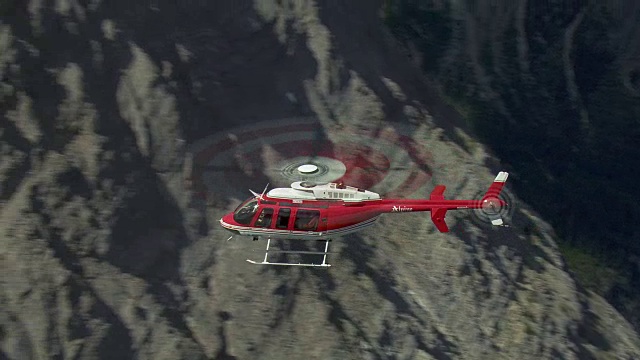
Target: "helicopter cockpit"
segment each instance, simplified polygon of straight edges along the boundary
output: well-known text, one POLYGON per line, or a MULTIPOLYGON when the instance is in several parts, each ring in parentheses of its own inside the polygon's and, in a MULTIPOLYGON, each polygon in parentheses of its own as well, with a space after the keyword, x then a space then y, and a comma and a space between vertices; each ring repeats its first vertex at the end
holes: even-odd
POLYGON ((234 212, 233 217, 234 221, 238 223, 243 225, 247 225, 250 223, 259 207, 258 201, 255 197, 251 197, 239 205, 234 212))

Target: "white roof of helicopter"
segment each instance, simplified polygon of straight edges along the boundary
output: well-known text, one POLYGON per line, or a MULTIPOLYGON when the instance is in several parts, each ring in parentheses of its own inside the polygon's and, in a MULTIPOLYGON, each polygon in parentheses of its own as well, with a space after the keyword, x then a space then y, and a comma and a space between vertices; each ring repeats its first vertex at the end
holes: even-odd
POLYGON ((351 201, 356 201, 380 199, 380 195, 374 192, 350 186, 340 186, 335 183, 318 184, 305 181, 299 181, 291 184, 291 188, 274 188, 267 193, 268 197, 277 198, 304 200, 312 200, 325 199, 351 201))

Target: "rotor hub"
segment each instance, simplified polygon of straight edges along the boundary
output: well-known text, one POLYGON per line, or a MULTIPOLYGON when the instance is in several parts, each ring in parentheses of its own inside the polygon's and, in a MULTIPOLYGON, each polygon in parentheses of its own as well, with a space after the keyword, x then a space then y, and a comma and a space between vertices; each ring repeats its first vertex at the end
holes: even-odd
POLYGON ((313 164, 305 164, 298 166, 297 170, 299 173, 307 175, 316 173, 319 169, 318 166, 317 166, 313 164))
POLYGON ((293 181, 310 181, 317 184, 320 183, 332 182, 344 176, 346 172, 346 165, 339 160, 322 156, 315 156, 311 158, 308 156, 300 156, 300 157, 285 159, 277 163, 265 170, 265 174, 271 178, 272 182, 280 186, 287 186, 293 181))
POLYGON ((482 209, 485 213, 490 214, 498 214, 502 208, 502 204, 500 200, 496 197, 489 197, 491 198, 484 199, 482 202, 482 209))

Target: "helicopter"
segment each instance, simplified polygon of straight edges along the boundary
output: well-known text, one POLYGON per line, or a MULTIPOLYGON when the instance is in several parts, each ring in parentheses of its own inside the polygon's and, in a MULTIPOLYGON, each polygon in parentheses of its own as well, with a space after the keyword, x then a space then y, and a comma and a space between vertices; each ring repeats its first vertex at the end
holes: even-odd
MULTIPOLYGON (((268 185, 261 194, 249 190, 253 195, 220 219, 221 226, 235 234, 253 237, 254 241, 266 237, 267 245, 263 261, 259 262, 247 259, 248 263, 266 265, 330 267, 327 258, 330 239, 362 230, 374 224, 383 213, 430 212, 431 220, 440 232, 449 232, 444 216, 449 210, 466 209, 480 209, 488 215, 492 225, 505 226, 499 211, 508 204, 499 197, 509 173, 501 171, 497 175, 485 194, 480 200, 448 200, 444 198, 445 185, 438 185, 432 190, 428 199, 385 199, 375 192, 351 186, 347 186, 342 182, 317 183, 310 181, 295 181, 287 188, 274 188, 267 192, 268 185), (324 242, 324 251, 270 250, 271 239, 296 240, 316 240, 324 242), (307 263, 273 262, 268 259, 269 253, 313 254, 322 256, 322 263, 307 263)), ((315 165, 308 164, 299 166, 299 172, 313 172, 315 165)))

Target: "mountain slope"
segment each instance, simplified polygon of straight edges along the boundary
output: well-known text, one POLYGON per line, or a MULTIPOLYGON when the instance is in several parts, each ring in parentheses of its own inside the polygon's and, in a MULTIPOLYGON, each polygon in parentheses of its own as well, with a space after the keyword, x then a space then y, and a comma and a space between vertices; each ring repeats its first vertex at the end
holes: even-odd
POLYGON ((636 224, 640 218, 640 192, 635 184, 640 176, 635 165, 639 153, 636 144, 640 138, 640 88, 637 81, 640 70, 640 28, 636 20, 640 15, 640 6, 634 1, 533 2, 535 1, 508 1, 442 2, 440 7, 417 1, 387 1, 385 11, 387 23, 393 32, 414 54, 427 74, 439 85, 449 102, 459 109, 473 129, 500 157, 518 181, 515 185, 520 196, 547 217, 557 231, 569 263, 585 285, 607 298, 639 329, 640 325, 640 276, 638 264, 640 253, 636 224))
MULTIPOLYGON (((410 128, 412 140, 431 151, 433 179, 412 196, 423 196, 436 182, 448 185, 448 197, 467 197, 486 187, 495 172, 484 165, 496 163, 483 146, 467 136, 457 113, 444 103, 387 32, 375 2, 255 1, 180 4, 159 0, 148 6, 123 1, 83 4, 76 2, 3 2, 0 35, 1 140, 2 144, 0 231, 0 353, 7 358, 165 358, 177 359, 284 358, 529 358, 638 357, 640 340, 628 323, 601 298, 581 288, 569 274, 555 244, 551 228, 522 203, 513 215, 511 228, 489 230, 471 221, 467 213, 449 215, 450 234, 438 234, 423 213, 384 217, 372 230, 333 241, 337 254, 329 271, 265 268, 248 265, 244 258, 263 247, 246 239, 229 241, 215 221, 248 192, 215 190, 229 179, 213 175, 206 203, 188 187, 193 149, 208 135, 297 116, 313 117, 327 139, 364 132, 375 141, 410 128)), ((263 187, 264 176, 247 177, 239 187, 263 187)))

